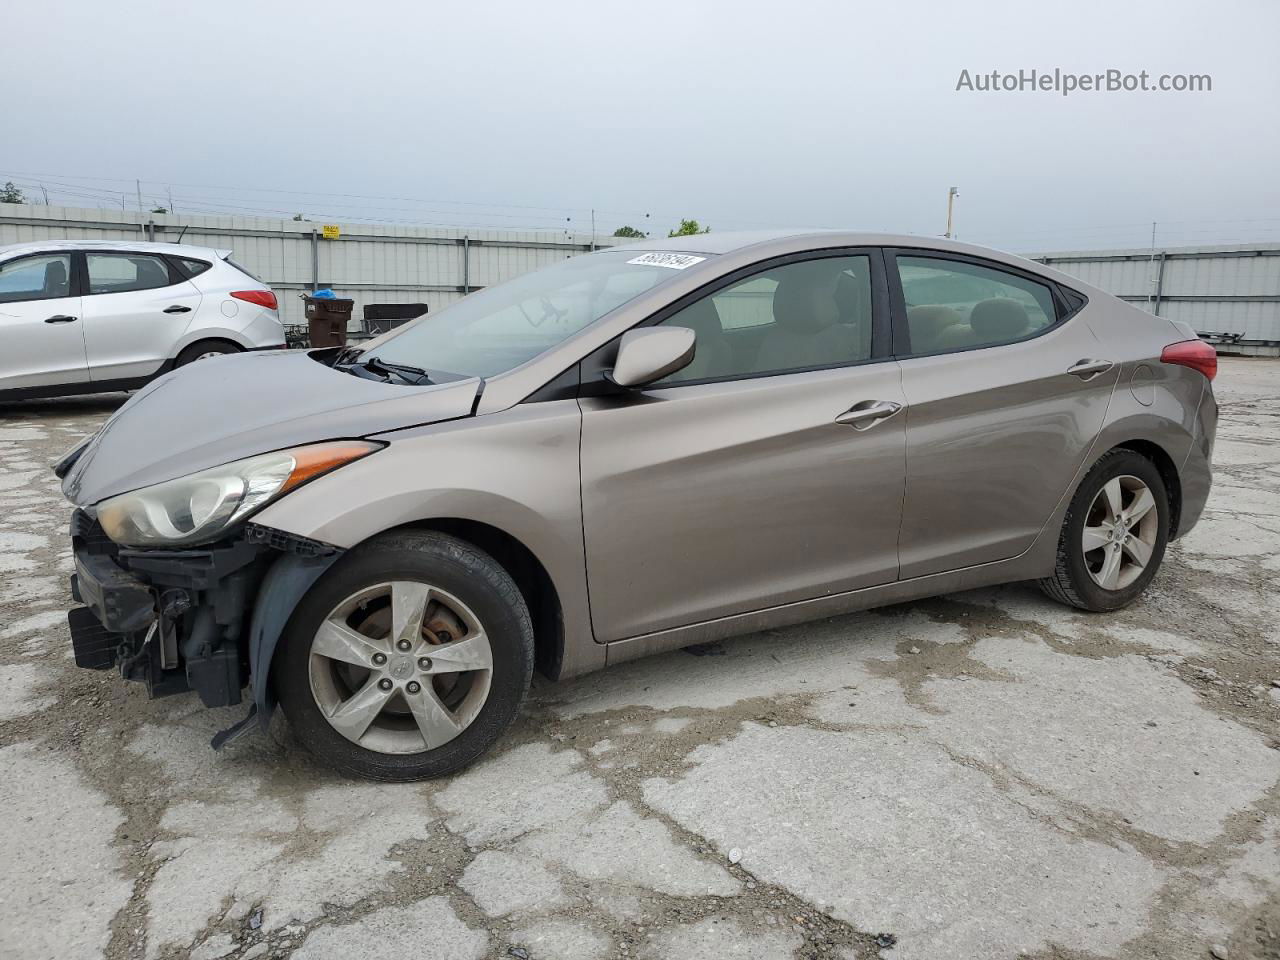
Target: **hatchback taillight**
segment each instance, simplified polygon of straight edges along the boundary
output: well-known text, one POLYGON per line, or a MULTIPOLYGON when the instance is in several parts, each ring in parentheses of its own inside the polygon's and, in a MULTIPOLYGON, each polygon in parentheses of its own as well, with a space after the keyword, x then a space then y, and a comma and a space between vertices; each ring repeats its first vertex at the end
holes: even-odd
POLYGON ((1215 378, 1217 371, 1217 351, 1210 345, 1199 339, 1176 342, 1165 347, 1161 356, 1161 362, 1186 366, 1199 371, 1211 381, 1215 378))
POLYGON ((275 294, 269 290, 250 290, 246 291, 234 291, 229 295, 234 298, 255 304, 271 310, 278 310, 278 303, 275 294))

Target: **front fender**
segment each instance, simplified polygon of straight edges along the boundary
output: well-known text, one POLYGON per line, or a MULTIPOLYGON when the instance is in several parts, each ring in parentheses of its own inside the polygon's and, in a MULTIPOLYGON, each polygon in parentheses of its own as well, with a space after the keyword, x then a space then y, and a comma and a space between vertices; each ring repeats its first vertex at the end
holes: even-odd
POLYGON ((374 438, 388 442, 385 449, 314 480, 263 509, 254 522, 290 533, 349 549, 385 531, 432 520, 468 520, 498 529, 519 542, 539 561, 555 587, 561 609, 565 641, 562 678, 603 666, 603 648, 596 649, 589 613, 581 509, 578 450, 581 416, 576 399, 523 404, 502 412, 378 434, 374 438))
POLYGON ((257 719, 262 730, 267 730, 276 702, 269 681, 270 669, 274 653, 282 632, 299 601, 316 581, 340 557, 339 552, 323 556, 306 556, 287 554, 280 556, 268 570, 259 588, 251 620, 249 638, 250 680, 257 719))

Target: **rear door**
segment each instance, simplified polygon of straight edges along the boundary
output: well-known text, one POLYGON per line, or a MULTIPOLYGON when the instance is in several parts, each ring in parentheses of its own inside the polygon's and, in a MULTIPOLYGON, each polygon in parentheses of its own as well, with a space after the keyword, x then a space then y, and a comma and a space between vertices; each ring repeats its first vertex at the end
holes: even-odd
POLYGON ((90 250, 84 253, 87 288, 84 300, 84 334, 90 375, 95 382, 146 377, 157 372, 187 328, 202 299, 200 291, 161 256, 143 252, 90 250))
POLYGON ((1059 289, 1035 275, 981 259, 924 251, 898 250, 890 258, 895 346, 906 400, 907 478, 900 547, 901 577, 905 579, 1013 557, 1029 548, 1088 454, 1103 422, 1119 369, 1083 319, 1073 319, 1073 305, 1059 289))
POLYGON ((60 251, 34 254, 11 259, 0 265, 0 390, 80 383, 88 379, 80 297, 75 295, 73 257, 70 252, 60 251))
MULTIPOLYGON (((897 577, 897 538, 903 491, 905 436, 898 368, 888 355, 887 290, 880 251, 854 250, 779 261, 727 278, 714 290, 679 303, 659 322, 696 331, 696 356, 690 367, 645 389, 582 398, 582 504, 593 624, 597 641, 605 642, 892 581, 897 577), (873 352, 873 328, 881 331, 873 352)), ((607 348, 594 358, 600 370, 613 366, 607 348)), ((584 381, 591 382, 591 358, 584 363, 584 381)))

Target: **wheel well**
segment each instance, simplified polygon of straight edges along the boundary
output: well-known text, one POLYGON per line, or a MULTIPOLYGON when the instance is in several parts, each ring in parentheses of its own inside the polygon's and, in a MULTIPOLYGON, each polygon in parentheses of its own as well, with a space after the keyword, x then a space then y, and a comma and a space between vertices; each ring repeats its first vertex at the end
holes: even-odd
POLYGON ((1132 440, 1117 445, 1117 448, 1133 451, 1151 461, 1160 474, 1168 493, 1170 508, 1169 540, 1175 539, 1178 534, 1182 499, 1181 483, 1176 465, 1166 451, 1154 442, 1142 440, 1132 440))
POLYGON ((515 581, 529 609, 535 636, 535 668, 553 681, 559 676, 562 659, 564 631, 561 604, 553 582, 540 561, 523 543, 503 530, 477 521, 445 518, 410 524, 409 529, 433 530, 465 540, 492 556, 515 581))
POLYGON ((245 348, 235 341, 224 337, 210 337, 196 340, 182 348, 175 357, 175 361, 184 355, 193 352, 198 348, 207 348, 212 345, 229 346, 236 352, 243 352, 245 348))

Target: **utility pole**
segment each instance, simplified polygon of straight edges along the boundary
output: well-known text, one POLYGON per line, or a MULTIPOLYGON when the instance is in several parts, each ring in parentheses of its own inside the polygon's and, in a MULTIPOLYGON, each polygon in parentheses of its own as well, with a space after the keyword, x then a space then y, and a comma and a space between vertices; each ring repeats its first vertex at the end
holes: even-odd
POLYGON ((948 192, 946 227, 945 237, 950 240, 953 236, 953 209, 954 201, 958 196, 958 188, 952 185, 948 192))
POLYGON ((140 184, 140 180, 135 180, 137 200, 137 206, 139 213, 143 212, 142 198, 140 184))
POLYGON ((596 231, 595 212, 593 207, 591 210, 591 250, 594 251, 596 247, 596 231))
POLYGON ((171 186, 167 188, 168 206, 167 208, 169 213, 172 214, 175 212, 172 196, 171 186))
POLYGON ((40 184, 40 188, 43 196, 45 207, 49 206, 49 203, 47 191, 43 184, 40 184))

